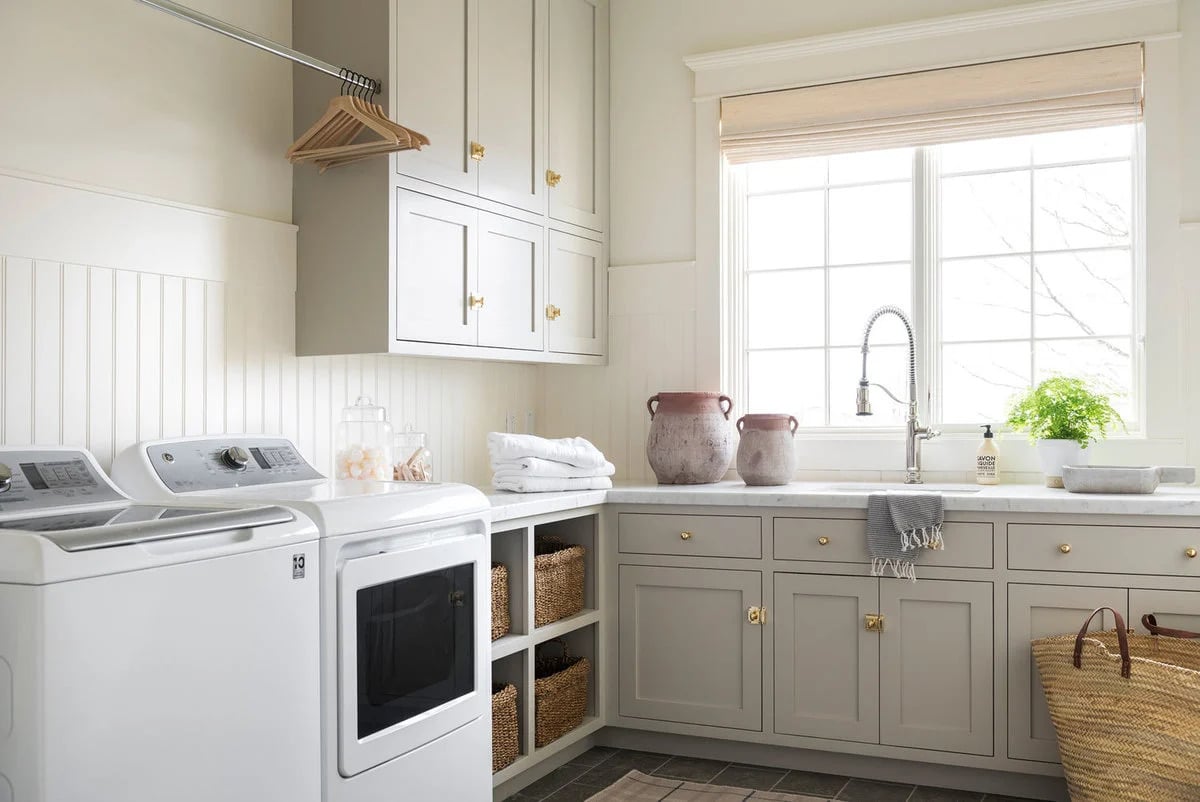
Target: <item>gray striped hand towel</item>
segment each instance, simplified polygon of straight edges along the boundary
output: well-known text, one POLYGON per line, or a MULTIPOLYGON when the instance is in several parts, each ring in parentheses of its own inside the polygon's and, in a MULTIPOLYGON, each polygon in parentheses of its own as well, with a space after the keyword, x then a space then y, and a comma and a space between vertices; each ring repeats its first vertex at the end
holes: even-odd
POLYGON ((870 494, 868 501, 867 543, 872 576, 882 576, 889 568, 895 577, 916 581, 915 564, 921 548, 939 549, 944 548, 941 526, 943 521, 943 501, 940 494, 903 492, 870 494))

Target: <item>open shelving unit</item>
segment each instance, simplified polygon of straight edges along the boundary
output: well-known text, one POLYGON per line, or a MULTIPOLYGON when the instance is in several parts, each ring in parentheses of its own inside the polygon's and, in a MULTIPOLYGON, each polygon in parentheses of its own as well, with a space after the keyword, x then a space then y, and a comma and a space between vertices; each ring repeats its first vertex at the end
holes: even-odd
POLYGON ((497 787, 597 731, 603 726, 600 692, 603 667, 600 653, 604 627, 598 570, 601 530, 599 511, 590 508, 563 513, 561 518, 547 517, 497 524, 491 536, 491 561, 505 564, 508 570, 509 604, 512 631, 491 643, 493 683, 512 683, 517 687, 520 755, 514 763, 493 775, 493 786, 497 787), (560 638, 572 655, 588 658, 590 665, 587 711, 580 726, 543 747, 535 747, 535 709, 534 688, 536 659, 541 645, 560 638), (550 535, 570 544, 583 545, 585 552, 584 607, 580 613, 539 627, 534 627, 534 544, 538 535, 550 535))

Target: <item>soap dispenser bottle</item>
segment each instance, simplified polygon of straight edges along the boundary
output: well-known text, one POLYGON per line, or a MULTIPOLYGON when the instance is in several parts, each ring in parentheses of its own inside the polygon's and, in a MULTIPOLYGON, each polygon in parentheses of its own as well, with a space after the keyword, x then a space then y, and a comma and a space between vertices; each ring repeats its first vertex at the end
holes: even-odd
POLYGON ((985 432, 983 441, 977 453, 976 460, 976 482, 981 485, 995 485, 999 483, 998 474, 998 449, 995 443, 991 425, 984 425, 985 432))

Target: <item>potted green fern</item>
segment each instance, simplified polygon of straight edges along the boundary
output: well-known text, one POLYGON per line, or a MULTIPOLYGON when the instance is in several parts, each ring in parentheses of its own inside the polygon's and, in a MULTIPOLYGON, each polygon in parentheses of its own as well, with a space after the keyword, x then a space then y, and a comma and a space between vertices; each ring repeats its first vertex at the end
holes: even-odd
POLYGON ((1086 465, 1088 461, 1087 449, 1090 444, 1104 438, 1112 428, 1123 423, 1120 415, 1112 406, 1107 395, 1093 391, 1083 379, 1054 375, 1013 400, 1007 419, 1008 426, 1015 431, 1025 431, 1036 446, 1048 487, 1062 488, 1062 466, 1067 465, 1086 465))

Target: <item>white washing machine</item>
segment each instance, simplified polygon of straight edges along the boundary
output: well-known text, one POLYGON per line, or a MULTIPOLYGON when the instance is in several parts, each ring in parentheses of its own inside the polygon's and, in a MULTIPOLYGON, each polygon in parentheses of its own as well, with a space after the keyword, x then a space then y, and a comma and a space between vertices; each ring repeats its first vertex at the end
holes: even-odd
POLYGON ((280 438, 232 435, 141 443, 117 456, 113 479, 132 494, 177 502, 201 499, 290 506, 316 521, 321 533, 321 621, 322 772, 325 802, 436 802, 483 802, 491 799, 489 504, 481 492, 466 485, 328 480, 307 463, 290 441, 280 438))
POLYGON ((134 504, 111 483, 88 452, 71 448, 0 447, 0 800, 24 802, 319 801, 319 627, 318 530, 312 522, 288 507, 134 504))

